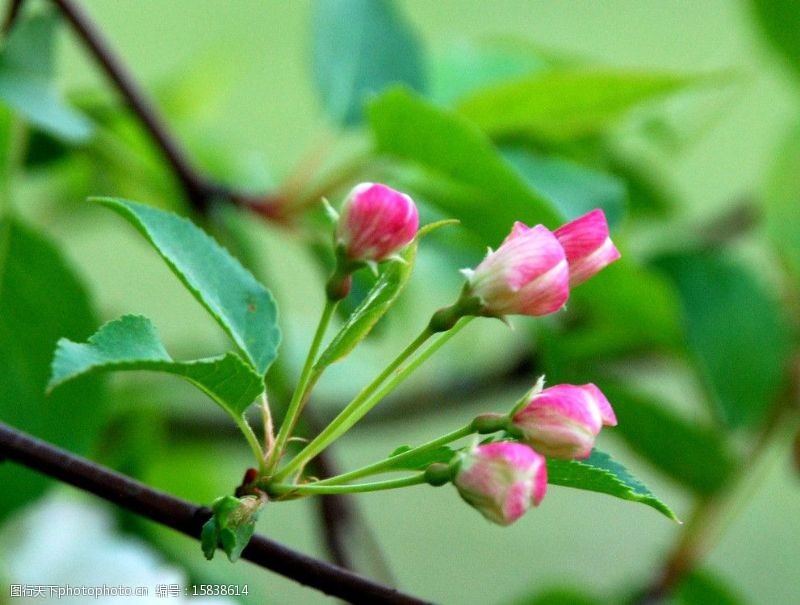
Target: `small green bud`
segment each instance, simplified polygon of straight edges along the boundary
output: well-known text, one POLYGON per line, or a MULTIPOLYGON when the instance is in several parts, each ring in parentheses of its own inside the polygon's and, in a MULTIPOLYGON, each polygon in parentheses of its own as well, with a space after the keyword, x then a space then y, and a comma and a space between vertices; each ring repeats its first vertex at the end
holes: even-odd
POLYGON ((428 483, 433 486, 439 486, 444 485, 450 482, 454 474, 454 471, 451 465, 443 463, 434 463, 427 467, 425 471, 425 478, 428 483))

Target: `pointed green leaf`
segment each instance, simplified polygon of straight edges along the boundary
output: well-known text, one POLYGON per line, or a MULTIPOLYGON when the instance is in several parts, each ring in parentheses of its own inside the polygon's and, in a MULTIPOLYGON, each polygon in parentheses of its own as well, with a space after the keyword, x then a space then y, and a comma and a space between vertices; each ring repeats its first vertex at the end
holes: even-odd
POLYGON ((554 67, 560 61, 555 56, 551 56, 530 42, 515 38, 502 38, 504 39, 482 40, 476 43, 461 43, 436 54, 432 66, 431 93, 427 96, 438 104, 449 106, 473 91, 511 79, 528 75, 554 67))
POLYGON ((408 282, 412 272, 418 244, 414 242, 402 254, 403 260, 395 260, 388 262, 377 281, 366 297, 350 316, 328 346, 319 357, 314 367, 315 372, 324 368, 349 354, 357 344, 365 338, 376 324, 391 307, 408 282))
POLYGON ((752 273, 726 258, 724 250, 686 252, 662 258, 656 264, 674 280, 681 299, 685 320, 686 339, 699 371, 709 390, 716 411, 721 419, 732 427, 755 426, 769 414, 782 387, 791 346, 791 329, 776 299, 752 273))
POLYGON ((137 228, 154 247, 177 276, 229 335, 247 360, 259 374, 264 374, 276 356, 281 334, 277 322, 277 308, 271 293, 263 286, 235 259, 213 239, 188 220, 173 214, 134 202, 116 198, 96 198, 99 203, 117 212, 137 228))
POLYGON ((402 83, 416 90, 423 90, 425 83, 422 51, 416 33, 398 11, 392 0, 319 0, 314 4, 313 23, 313 75, 325 108, 330 116, 339 124, 351 126, 360 122, 363 116, 363 104, 368 97, 380 92, 391 84, 402 83))
POLYGON ((0 53, 0 101, 18 112, 34 125, 60 138, 71 141, 82 141, 91 135, 92 125, 84 116, 70 107, 55 88, 52 74, 54 37, 57 20, 53 14, 40 14, 25 20, 17 25, 0 53))
POLYGON ((58 343, 52 365, 52 375, 48 386, 50 390, 79 376, 94 372, 115 370, 126 371, 146 370, 167 373, 182 377, 205 392, 232 416, 241 416, 244 411, 263 391, 264 385, 261 376, 235 354, 230 352, 223 356, 184 362, 174 361, 164 348, 152 323, 143 316, 127 315, 103 325, 86 343, 78 343, 62 338, 58 343))
POLYGON ((638 105, 683 89, 701 80, 697 77, 676 74, 576 69, 567 68, 524 77, 477 91, 460 102, 458 110, 491 136, 497 138, 526 136, 541 140, 562 142, 599 133, 628 111, 638 105))
POLYGON ((548 483, 552 484, 608 494, 626 500, 642 503, 655 509, 674 521, 679 521, 672 510, 655 496, 646 486, 633 476, 619 463, 613 460, 608 454, 594 450, 588 459, 582 460, 567 460, 547 459, 548 483))
POLYGON ((492 246, 500 243, 516 220, 530 224, 543 223, 554 228, 561 222, 561 217, 549 202, 529 187, 522 178, 502 157, 486 136, 462 116, 430 104, 401 89, 392 89, 377 99, 369 107, 369 121, 379 151, 423 169, 433 185, 426 194, 426 199, 479 235, 492 246))
POLYGON ((722 432, 709 427, 704 427, 679 416, 666 405, 644 396, 632 393, 623 387, 606 384, 601 384, 602 390, 612 404, 619 422, 613 432, 622 436, 631 448, 671 478, 703 495, 713 494, 727 483, 735 468, 735 460, 727 445, 722 432))
POLYGON ((603 209, 612 230, 619 225, 624 215, 627 199, 627 192, 624 182, 615 176, 587 168, 575 163, 553 157, 538 156, 522 148, 503 149, 503 156, 518 172, 531 188, 551 200, 564 217, 571 220, 598 208, 603 209))

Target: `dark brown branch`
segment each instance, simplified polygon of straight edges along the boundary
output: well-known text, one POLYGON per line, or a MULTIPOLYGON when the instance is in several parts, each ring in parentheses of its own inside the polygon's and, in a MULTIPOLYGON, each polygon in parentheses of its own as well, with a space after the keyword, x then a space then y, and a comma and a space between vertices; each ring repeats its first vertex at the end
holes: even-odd
MULTIPOLYGON (((8 459, 103 498, 139 515, 198 539, 203 524, 210 516, 210 510, 153 489, 144 484, 61 449, 0 423, 0 460, 8 459)), ((262 536, 255 536, 241 556, 260 566, 330 595, 355 603, 420 604, 424 601, 340 568, 292 550, 262 536)))
MULTIPOLYGON (((321 523, 323 538, 327 550, 333 562, 340 567, 347 569, 354 570, 353 562, 347 551, 345 536, 356 517, 351 497, 344 495, 325 495, 318 499, 318 512, 321 523)), ((330 452, 324 452, 325 456, 319 456, 315 462, 317 475, 323 478, 332 477, 340 472, 335 461, 331 457, 330 452)), ((309 427, 311 433, 316 434, 320 432, 319 422, 314 413, 307 408, 304 412, 304 421, 309 427)))
POLYGON ((125 66, 113 51, 101 33, 81 7, 72 0, 52 0, 73 28, 106 75, 111 81, 157 145, 180 184, 191 206, 200 213, 205 214, 210 203, 217 197, 226 198, 257 211, 267 217, 271 217, 272 198, 231 191, 201 174, 190 162, 185 151, 171 134, 167 126, 125 66))
POLYGON ((772 412, 765 421, 747 455, 742 458, 748 462, 734 479, 713 495, 697 501, 693 512, 662 567, 653 580, 635 601, 634 605, 657 605, 664 602, 680 584, 699 564, 721 534, 720 518, 735 500, 737 488, 745 482, 747 476, 758 468, 758 463, 765 454, 777 431, 785 428, 787 419, 795 416, 800 392, 800 357, 796 356, 787 366, 788 378, 780 395, 773 404, 772 412))
MULTIPOLYGON (((345 536, 354 520, 352 504, 349 496, 343 495, 326 495, 318 499, 318 513, 320 518, 324 542, 327 550, 334 563, 340 567, 347 569, 354 570, 354 565, 345 543, 345 536)), ((323 478, 331 477, 339 473, 329 455, 316 459, 317 475, 323 478)))
POLYGON ((13 28, 16 21, 19 16, 24 0, 10 0, 8 7, 8 10, 2 24, 2 33, 7 36, 13 28))

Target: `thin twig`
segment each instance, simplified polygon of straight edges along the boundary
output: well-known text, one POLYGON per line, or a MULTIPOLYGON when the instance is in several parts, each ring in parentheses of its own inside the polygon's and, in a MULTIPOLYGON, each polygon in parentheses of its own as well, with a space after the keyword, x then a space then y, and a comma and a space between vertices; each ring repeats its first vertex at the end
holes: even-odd
POLYGON ((269 218, 272 214, 269 208, 275 200, 268 196, 232 191, 201 174, 191 163, 185 151, 169 130, 166 124, 125 66, 114 52, 102 34, 82 8, 71 0, 52 0, 73 28, 105 74, 109 78, 160 150, 181 186, 191 206, 200 213, 206 213, 211 202, 216 198, 226 198, 236 203, 258 211, 269 218))
POLYGON ((698 565, 702 559, 722 533, 721 518, 728 510, 736 492, 749 476, 757 472, 758 464, 778 430, 782 429, 787 414, 793 413, 793 403, 800 386, 800 377, 789 368, 789 377, 780 396, 775 402, 771 413, 762 426, 749 452, 743 459, 747 460, 747 466, 741 469, 735 480, 730 482, 720 491, 709 497, 698 500, 690 518, 662 567, 651 583, 635 601, 636 605, 655 605, 663 602, 698 565))
POLYGON ((10 0, 5 18, 3 21, 2 30, 3 35, 8 35, 13 28, 20 14, 24 0, 10 0))
MULTIPOLYGON (((318 509, 324 543, 332 561, 339 566, 355 571, 356 567, 348 546, 348 535, 352 536, 360 530, 360 546, 371 550, 371 569, 382 580, 393 583, 393 575, 380 546, 369 525, 364 519, 356 501, 351 494, 323 495, 317 499, 318 509)), ((330 449, 319 455, 314 462, 315 476, 325 479, 342 473, 330 449)), ((306 407, 302 418, 310 434, 317 435, 321 429, 321 424, 312 407, 306 407)))
MULTIPOLYGON (((351 524, 355 521, 356 515, 351 497, 346 495, 324 495, 317 500, 318 514, 320 519, 324 543, 331 559, 337 565, 346 569, 354 570, 354 566, 346 545, 346 534, 352 530, 351 524)), ((325 478, 334 476, 340 472, 330 454, 317 459, 315 468, 318 476, 325 478)), ((319 431, 318 419, 311 409, 306 408, 302 417, 311 432, 316 435, 319 431)))
MULTIPOLYGON (((18 463, 98 496, 139 515, 198 539, 203 523, 212 515, 210 510, 153 489, 144 484, 42 441, 0 422, 0 460, 7 459, 18 463)), ((355 603, 421 604, 426 602, 348 571, 292 550, 262 536, 254 536, 241 557, 260 566, 330 595, 355 603)))

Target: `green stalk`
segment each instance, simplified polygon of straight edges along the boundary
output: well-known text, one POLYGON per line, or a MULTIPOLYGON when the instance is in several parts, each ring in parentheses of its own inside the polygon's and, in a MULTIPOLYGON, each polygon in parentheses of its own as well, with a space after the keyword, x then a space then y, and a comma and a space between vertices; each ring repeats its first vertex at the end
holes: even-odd
POLYGON ((286 444, 298 420, 308 393, 312 385, 316 383, 316 379, 312 380, 312 374, 313 366, 326 331, 339 300, 327 299, 297 385, 295 389, 279 431, 269 455, 269 459, 266 466, 267 470, 271 471, 279 462, 286 444))
POLYGON ((313 485, 337 485, 349 482, 356 479, 390 470, 409 470, 395 467, 421 453, 449 443, 456 440, 470 435, 476 432, 472 422, 465 426, 410 450, 355 470, 326 479, 314 482, 313 485))
POLYGON ((468 323, 472 318, 467 316, 451 329, 443 334, 404 369, 398 373, 382 388, 376 391, 398 368, 434 334, 429 327, 425 328, 416 339, 401 352, 396 359, 385 368, 383 372, 360 392, 325 429, 282 469, 273 476, 277 480, 281 480, 293 473, 301 470, 303 466, 345 433, 379 402, 402 382, 418 367, 468 323))
POLYGON ((274 448, 275 437, 272 416, 267 394, 266 387, 260 398, 259 406, 261 411, 264 435, 264 441, 266 456, 270 455, 274 448))
POLYGON ((266 474, 266 469, 265 456, 263 451, 255 434, 244 416, 245 415, 232 415, 234 421, 243 434, 247 441, 258 463, 259 470, 262 475, 266 474))
POLYGON ((304 495, 342 494, 357 493, 386 490, 416 485, 428 482, 424 472, 397 479, 351 485, 321 485, 317 482, 299 485, 292 484, 274 483, 269 484, 269 491, 274 494, 279 495, 293 494, 304 495))
POLYGON ((303 449, 289 464, 274 475, 275 480, 283 479, 296 470, 298 470, 335 440, 347 431, 361 416, 355 416, 358 412, 360 404, 377 388, 409 357, 433 335, 426 327, 415 340, 404 349, 372 382, 362 389, 359 393, 322 432, 303 449))

